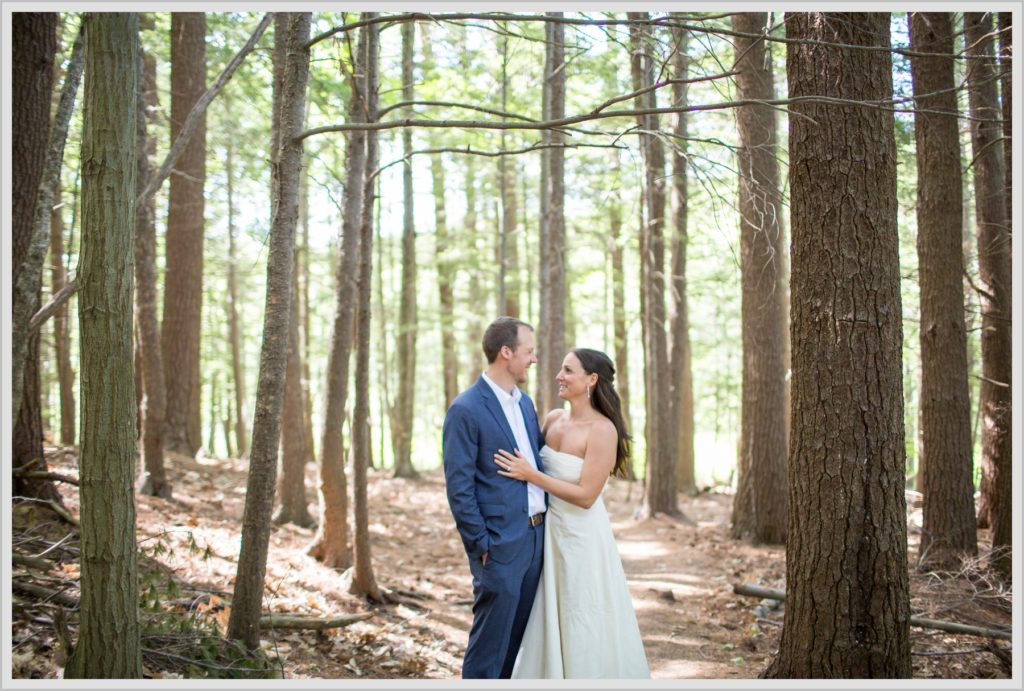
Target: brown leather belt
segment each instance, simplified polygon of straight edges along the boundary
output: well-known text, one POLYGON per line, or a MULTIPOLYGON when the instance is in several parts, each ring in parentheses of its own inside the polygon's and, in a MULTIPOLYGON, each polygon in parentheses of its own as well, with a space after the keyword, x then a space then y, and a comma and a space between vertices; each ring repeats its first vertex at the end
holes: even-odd
POLYGON ((545 512, 540 512, 529 517, 528 521, 529 521, 530 526, 535 527, 539 525, 543 524, 545 516, 545 512))

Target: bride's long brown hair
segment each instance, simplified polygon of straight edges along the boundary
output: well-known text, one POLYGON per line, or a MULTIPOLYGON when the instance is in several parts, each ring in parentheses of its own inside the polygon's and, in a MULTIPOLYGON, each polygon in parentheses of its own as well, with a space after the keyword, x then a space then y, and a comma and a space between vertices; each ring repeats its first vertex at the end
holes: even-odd
POLYGON ((590 400, 593 407, 612 422, 617 432, 616 462, 611 474, 627 478, 630 453, 631 437, 627 430, 619 396, 614 386, 615 367, 610 358, 603 352, 587 348, 577 348, 570 351, 578 358, 586 374, 597 374, 598 379, 591 392, 590 400))

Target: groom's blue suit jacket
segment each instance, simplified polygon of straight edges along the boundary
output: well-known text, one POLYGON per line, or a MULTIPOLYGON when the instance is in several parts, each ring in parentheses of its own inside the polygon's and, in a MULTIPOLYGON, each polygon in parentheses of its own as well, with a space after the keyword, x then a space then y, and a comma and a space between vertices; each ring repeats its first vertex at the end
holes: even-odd
MULTIPOLYGON (((479 559, 484 552, 489 552, 489 561, 508 563, 514 559, 523 545, 529 528, 527 483, 500 475, 493 456, 500 448, 510 452, 518 446, 503 410, 489 384, 481 377, 475 384, 457 397, 447 412, 443 428, 443 460, 448 500, 467 553, 471 559, 479 559)), ((538 468, 542 470, 539 450, 544 442, 532 400, 523 392, 519 402, 538 468)))

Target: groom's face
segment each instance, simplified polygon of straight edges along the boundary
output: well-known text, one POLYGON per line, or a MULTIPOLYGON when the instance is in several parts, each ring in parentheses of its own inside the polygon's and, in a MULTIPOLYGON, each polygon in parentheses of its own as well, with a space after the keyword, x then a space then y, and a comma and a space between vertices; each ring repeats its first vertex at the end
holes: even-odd
POLYGON ((508 370, 518 385, 525 384, 527 380, 527 372, 530 366, 537 362, 535 351, 535 340, 533 331, 526 327, 520 326, 518 330, 518 344, 515 351, 511 353, 508 362, 508 370))

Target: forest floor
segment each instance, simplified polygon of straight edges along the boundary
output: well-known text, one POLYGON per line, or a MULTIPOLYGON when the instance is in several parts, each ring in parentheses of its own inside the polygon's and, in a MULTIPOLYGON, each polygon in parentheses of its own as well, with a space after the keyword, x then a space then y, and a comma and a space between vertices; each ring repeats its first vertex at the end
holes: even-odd
MULTIPOLYGON (((445 499, 443 474, 437 469, 416 480, 392 479, 384 471, 370 471, 369 492, 373 565, 378 584, 391 594, 392 603, 377 606, 347 594, 345 575, 321 565, 305 553, 315 531, 290 525, 275 527, 269 543, 266 610, 318 618, 366 612, 369 619, 323 632, 263 630, 263 649, 279 660, 281 677, 299 679, 458 678, 471 620, 471 583, 468 565, 445 499)), ((731 494, 713 487, 694 496, 680 495, 680 506, 691 523, 658 518, 639 521, 633 517, 642 486, 613 478, 606 489, 605 498, 635 606, 652 675, 656 679, 756 679, 778 647, 784 606, 733 593, 733 584, 750 583, 782 590, 785 578, 784 547, 756 546, 729 538, 731 494)), ((178 598, 166 593, 157 608, 180 610, 223 633, 235 574, 246 479, 246 462, 230 459, 191 459, 168 453, 168 472, 174 483, 174 499, 137 496, 138 540, 143 555, 139 572, 173 582, 178 598)), ((13 678, 59 678, 64 651, 53 623, 55 607, 19 590, 18 583, 36 583, 77 597, 77 532, 36 505, 21 505, 13 512, 14 551, 35 555, 68 536, 44 557, 58 560, 49 568, 14 565, 13 678)), ((956 573, 911 573, 912 611, 917 616, 983 626, 1011 626, 1010 595, 991 579, 981 559, 956 573)), ((912 627, 913 673, 916 678, 1009 678, 1010 643, 912 627)), ((182 677, 213 667, 173 665, 144 639, 144 666, 147 677, 182 677)), ((75 450, 49 449, 50 471, 77 477, 75 450)), ((78 515, 78 487, 58 482, 67 509, 78 515)), ((908 508, 912 563, 916 553, 920 508, 908 508)), ((982 554, 988 549, 987 531, 979 531, 982 554)), ((315 486, 315 469, 309 466, 307 487, 315 486)))

